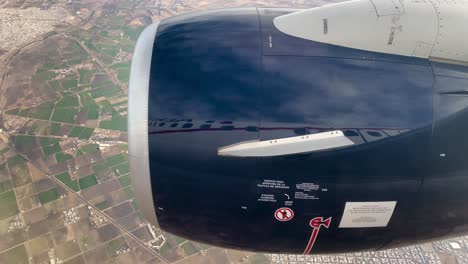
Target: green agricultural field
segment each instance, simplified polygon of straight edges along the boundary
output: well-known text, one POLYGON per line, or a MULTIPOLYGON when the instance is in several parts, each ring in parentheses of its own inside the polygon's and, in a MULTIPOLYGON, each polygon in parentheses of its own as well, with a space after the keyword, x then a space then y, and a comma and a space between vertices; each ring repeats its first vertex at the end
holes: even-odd
POLYGON ((72 108, 62 108, 60 109, 56 109, 52 117, 52 121, 58 122, 69 123, 74 123, 75 117, 78 112, 78 109, 72 108))
POLYGON ((31 113, 32 109, 21 109, 19 113, 17 114, 20 116, 25 117, 29 117, 31 113))
POLYGON ((105 37, 109 37, 109 33, 110 32, 106 31, 101 30, 100 32, 102 37, 107 38, 105 37))
POLYGON ((97 120, 99 117, 99 108, 89 108, 85 109, 87 112, 87 116, 88 120, 97 120))
POLYGON ((71 137, 78 137, 81 133, 83 131, 84 127, 78 126, 74 126, 72 130, 68 136, 71 137))
POLYGON ((62 150, 59 143, 55 143, 55 144, 47 146, 43 146, 42 148, 44 153, 46 156, 47 157, 54 154, 62 151, 62 150))
POLYGON ((85 50, 76 42, 72 44, 72 46, 74 55, 73 60, 69 59, 68 62, 69 65, 75 65, 83 63, 88 57, 89 56, 85 50))
POLYGON ((122 93, 121 89, 117 86, 113 85, 114 86, 109 86, 98 88, 94 91, 92 93, 92 97, 95 98, 96 98, 104 96, 104 97, 109 98, 117 95, 122 93))
POLYGON ((93 88, 97 88, 112 84, 112 81, 110 80, 101 80, 103 81, 95 82, 91 85, 93 88))
POLYGON ((80 190, 77 179, 72 181, 70 176, 68 172, 64 172, 56 176, 55 177, 60 181, 66 185, 74 191, 76 192, 80 190))
POLYGON ((118 53, 120 49, 118 48, 120 47, 112 46, 114 45, 110 46, 101 44, 95 44, 95 47, 102 53, 107 55, 111 57, 115 57, 118 53))
POLYGON ((134 198, 131 202, 131 204, 135 211, 138 211, 139 209, 139 207, 135 199, 134 198))
POLYGON ((45 204, 55 200, 59 198, 59 193, 57 189, 55 188, 53 188, 46 191, 41 192, 38 194, 39 200, 42 203, 40 204, 45 204))
POLYGON ((126 83, 129 81, 130 70, 127 68, 121 68, 117 70, 117 77, 121 82, 126 83))
POLYGON ((87 108, 96 106, 97 108, 97 105, 94 100, 88 92, 82 92, 81 94, 80 92, 80 97, 82 105, 87 108))
MULTIPOLYGON (((86 58, 88 55, 86 51, 81 47, 81 45, 75 42, 72 45, 72 47, 76 55, 79 55, 79 58, 86 58)), ((72 62, 70 61, 67 63, 72 64, 72 62)))
POLYGON ((108 167, 112 167, 119 164, 127 161, 127 156, 123 154, 119 154, 112 156, 108 157, 106 162, 107 162, 108 167))
POLYGON ((64 173, 59 174, 55 176, 57 179, 63 183, 66 183, 71 181, 71 178, 68 172, 64 172, 64 173))
POLYGON ((131 53, 134 51, 135 44, 131 41, 127 41, 123 40, 122 42, 121 40, 121 47, 123 51, 131 53))
POLYGON ((97 180, 95 176, 96 175, 91 175, 84 177, 80 179, 79 180, 79 187, 83 190, 95 185, 98 184, 97 180))
POLYGON ((78 85, 78 81, 75 79, 71 79, 73 80, 65 80, 62 84, 63 89, 67 89, 66 90, 74 88, 78 85))
POLYGON ((78 99, 76 95, 69 95, 61 98, 56 105, 57 108, 70 107, 75 107, 79 106, 79 104, 78 99))
POLYGON ((48 120, 49 120, 54 108, 54 103, 50 102, 48 102, 43 104, 42 104, 35 108, 31 111, 29 117, 37 119, 48 120))
POLYGON ((89 84, 91 80, 91 79, 96 72, 95 70, 90 70, 80 69, 78 70, 79 74, 79 84, 89 84))
POLYGON ((89 139, 92 135, 94 133, 94 129, 92 128, 90 128, 86 127, 81 133, 78 138, 81 139, 89 139))
POLYGON ((7 163, 9 167, 13 167, 15 166, 24 164, 26 161, 19 155, 15 156, 10 158, 8 158, 7 163))
POLYGON ((122 27, 122 29, 125 33, 132 41, 136 41, 141 32, 143 31, 144 27, 137 27, 135 28, 131 27, 126 26, 122 27))
POLYGON ((7 263, 24 264, 28 264, 29 262, 27 253, 24 245, 22 244, 18 246, 0 254, 0 263, 7 263))
POLYGON ((92 128, 78 126, 74 126, 72 130, 69 135, 71 137, 76 137, 80 139, 89 139, 94 131, 94 129, 92 128))
POLYGON ((41 146, 46 146, 53 145, 60 142, 60 140, 59 138, 45 137, 37 137, 39 138, 39 142, 41 146))
POLYGON ((73 180, 75 181, 71 181, 66 183, 65 184, 75 192, 78 192, 80 189, 79 185, 77 180, 73 180))
POLYGON ((12 182, 10 181, 12 180, 7 180, 0 183, 0 193, 2 193, 13 189, 13 187, 14 187, 12 182))
POLYGON ((52 90, 53 91, 60 91, 62 89, 59 83, 55 80, 51 81, 48 82, 48 83, 50 87, 52 90))
POLYGON ((20 108, 14 108, 16 109, 12 109, 5 112, 6 114, 13 115, 19 115, 20 111, 20 108))
POLYGON ((198 252, 200 250, 197 250, 191 242, 188 241, 184 243, 181 247, 183 250, 185 255, 188 256, 192 255, 198 252))
POLYGON ((100 102, 99 101, 99 105, 103 108, 102 109, 103 114, 111 114, 115 112, 115 110, 108 100, 104 100, 100 102))
POLYGON ((10 217, 18 213, 19 212, 16 200, 15 192, 12 190, 0 194, 0 220, 10 217))
POLYGON ((58 163, 60 163, 73 159, 73 156, 69 155, 71 154, 62 153, 64 152, 60 152, 56 154, 56 159, 58 163))
POLYGON ((181 237, 175 236, 173 236, 177 244, 178 245, 179 245, 186 241, 187 240, 181 237))
POLYGON ((131 179, 129 175, 124 176, 118 178, 118 179, 121 186, 122 187, 126 187, 130 185, 131 185, 131 179))
POLYGON ((34 120, 28 133, 32 135, 43 135, 47 134, 48 123, 47 121, 39 120, 34 120))
POLYGON ((126 62, 124 63, 117 63, 110 66, 110 68, 114 69, 125 68, 129 69, 131 64, 131 62, 126 62))
POLYGON ((28 132, 28 134, 33 135, 34 135, 39 128, 38 124, 34 123, 32 123, 30 128, 28 132))
POLYGON ((89 145, 85 145, 81 147, 80 146, 80 151, 86 154, 89 154, 94 153, 98 151, 99 147, 97 144, 87 144, 89 145))
POLYGON ((54 63, 47 63, 43 66, 50 68, 58 70, 59 69, 63 69, 67 67, 68 67, 68 63, 66 62, 62 62, 62 63, 58 65, 54 63))
POLYGON ((99 127, 105 129, 115 130, 122 131, 127 131, 127 121, 126 117, 118 116, 116 116, 112 118, 114 119, 109 120, 105 120, 100 122, 99 127))
POLYGON ((87 111, 89 120, 94 120, 98 119, 99 115, 99 107, 95 102, 94 100, 88 92, 82 92, 84 93, 80 93, 80 99, 85 111, 87 111))
MULTIPOLYGON (((85 58, 79 58, 72 60, 68 60, 68 63, 71 65, 76 65, 81 64, 85 62, 85 58)), ((84 55, 83 57, 85 57, 84 55)))
POLYGON ((103 210, 106 209, 112 205, 108 200, 106 200, 104 201, 99 203, 95 205, 99 210, 103 210))
POLYGON ((33 81, 45 81, 54 79, 57 75, 57 74, 51 71, 45 70, 41 71, 39 71, 34 74, 32 78, 33 81))
POLYGON ((93 164, 93 169, 95 172, 99 172, 104 170, 108 168, 107 163, 105 162, 100 162, 102 163, 98 163, 94 165, 93 164))
POLYGON ((18 149, 23 150, 30 150, 35 148, 36 146, 37 148, 35 137, 33 136, 19 135, 15 137, 15 145, 18 149))
POLYGON ((129 173, 129 166, 128 162, 117 165, 118 166, 113 167, 114 174, 115 173, 117 175, 122 176, 120 175, 125 175, 129 173))
POLYGON ((98 51, 96 47, 94 45, 92 41, 88 40, 87 41, 86 39, 85 44, 89 49, 96 51, 98 51))
POLYGON ((7 163, 5 162, 1 163, 0 164, 0 175, 4 176, 5 177, 4 180, 7 180, 9 177, 9 172, 7 167, 7 163))
POLYGON ((51 123, 50 127, 49 132, 51 135, 58 135, 59 130, 60 132, 61 126, 59 123, 51 123))
POLYGON ((174 236, 173 236, 175 241, 177 242, 177 245, 179 245, 185 242, 186 241, 188 240, 182 237, 174 236))
POLYGON ((91 87, 91 85, 82 85, 78 86, 74 88, 73 87, 73 92, 79 92, 91 87))

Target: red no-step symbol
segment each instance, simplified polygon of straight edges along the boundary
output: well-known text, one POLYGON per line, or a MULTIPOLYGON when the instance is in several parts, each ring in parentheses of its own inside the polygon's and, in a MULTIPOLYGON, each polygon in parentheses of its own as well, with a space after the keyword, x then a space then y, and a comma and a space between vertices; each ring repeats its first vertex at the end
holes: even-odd
POLYGON ((294 216, 294 212, 292 209, 285 207, 284 207, 276 210, 274 215, 277 220, 283 222, 285 222, 291 220, 294 216))

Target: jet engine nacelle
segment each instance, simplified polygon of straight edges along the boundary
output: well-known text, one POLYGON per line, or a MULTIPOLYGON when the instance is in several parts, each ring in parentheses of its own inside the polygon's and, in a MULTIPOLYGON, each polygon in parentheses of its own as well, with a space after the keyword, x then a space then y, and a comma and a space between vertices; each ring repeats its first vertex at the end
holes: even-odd
POLYGON ((307 33, 308 26, 318 32, 315 24, 302 24, 302 30, 287 34, 294 24, 279 18, 292 14, 297 10, 248 8, 210 11, 173 17, 150 26, 141 34, 135 50, 130 79, 128 128, 130 164, 136 200, 144 216, 165 231, 193 240, 218 246, 256 251, 295 253, 332 253, 380 249, 405 245, 465 233, 468 222, 468 154, 468 119, 466 89, 468 85, 468 69, 464 66, 433 62, 427 57, 408 54, 408 41, 403 41, 406 53, 397 55, 396 48, 359 48, 341 39, 333 27, 333 20, 315 19, 322 31, 333 36, 333 44, 321 39, 312 40, 307 33))

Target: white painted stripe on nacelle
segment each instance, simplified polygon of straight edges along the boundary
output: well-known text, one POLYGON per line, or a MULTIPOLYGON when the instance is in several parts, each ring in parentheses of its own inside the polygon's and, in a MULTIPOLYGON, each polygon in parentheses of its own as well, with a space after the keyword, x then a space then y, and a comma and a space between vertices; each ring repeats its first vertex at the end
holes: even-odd
POLYGON ((239 157, 267 157, 289 155, 314 152, 315 151, 319 151, 328 150, 336 148, 346 147, 354 145, 354 142, 347 138, 342 131, 337 130, 333 131, 313 134, 286 138, 266 140, 264 141, 256 141, 242 142, 220 148, 218 151, 218 156, 239 157))
POLYGON ((309 9, 281 16, 274 19, 275 26, 283 33, 305 39, 346 47, 376 52, 423 58, 429 58, 437 38, 439 21, 436 9, 429 0, 404 0, 400 1, 394 0, 356 0, 309 9))

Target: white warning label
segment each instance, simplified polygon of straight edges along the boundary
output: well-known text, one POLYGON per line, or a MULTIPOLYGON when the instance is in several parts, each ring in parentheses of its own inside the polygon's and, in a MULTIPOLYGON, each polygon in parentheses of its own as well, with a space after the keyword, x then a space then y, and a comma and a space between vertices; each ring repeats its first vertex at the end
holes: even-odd
POLYGON ((342 228, 356 228, 379 227, 383 227, 387 226, 390 220, 395 208, 397 201, 386 201, 384 202, 347 202, 345 206, 344 212, 339 227, 342 228))
POLYGON ((319 198, 314 195, 309 194, 304 192, 295 192, 294 198, 296 199, 305 200, 318 200, 319 198))
POLYGON ((298 190, 302 190, 307 192, 310 191, 317 191, 319 189, 319 185, 312 183, 302 183, 300 184, 296 184, 296 189, 298 190))
POLYGON ((289 189, 289 186, 284 183, 286 182, 279 180, 270 180, 266 179, 261 183, 256 185, 259 186, 257 187, 264 188, 281 189, 289 189))
POLYGON ((275 196, 272 194, 261 194, 261 197, 257 199, 257 201, 264 202, 276 202, 275 196))

